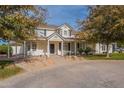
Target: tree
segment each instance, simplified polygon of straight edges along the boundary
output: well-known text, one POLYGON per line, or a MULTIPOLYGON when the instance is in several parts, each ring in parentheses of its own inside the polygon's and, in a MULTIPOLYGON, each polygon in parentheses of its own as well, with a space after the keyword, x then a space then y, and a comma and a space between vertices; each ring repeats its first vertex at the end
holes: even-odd
MULTIPOLYGON (((24 5, 26 6, 16 5, 2 5, 4 6, 0 6, 0 38, 2 38, 8 40, 8 42, 11 40, 18 41, 22 41, 28 39, 33 38, 35 34, 34 35, 34 31, 37 25, 39 25, 39 24, 44 22, 46 14, 46 10, 44 9, 40 6, 24 5)), ((8 49, 9 51, 9 48, 8 49)), ((9 53, 8 54, 9 56, 9 53)))
POLYGON ((124 6, 90 6, 90 13, 87 19, 81 22, 81 32, 84 33, 83 31, 85 31, 85 34, 88 30, 89 31, 91 32, 87 35, 91 37, 86 39, 91 40, 92 40, 92 41, 106 44, 107 48, 107 57, 109 57, 109 45, 114 42, 122 42, 124 39, 124 13, 123 9, 124 11, 124 6))

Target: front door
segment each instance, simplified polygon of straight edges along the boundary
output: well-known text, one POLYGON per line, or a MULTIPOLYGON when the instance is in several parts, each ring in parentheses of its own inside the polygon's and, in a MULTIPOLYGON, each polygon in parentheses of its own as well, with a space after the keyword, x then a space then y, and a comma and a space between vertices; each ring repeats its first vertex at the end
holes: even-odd
POLYGON ((54 54, 54 47, 55 49, 54 44, 50 44, 50 53, 53 54, 54 54))

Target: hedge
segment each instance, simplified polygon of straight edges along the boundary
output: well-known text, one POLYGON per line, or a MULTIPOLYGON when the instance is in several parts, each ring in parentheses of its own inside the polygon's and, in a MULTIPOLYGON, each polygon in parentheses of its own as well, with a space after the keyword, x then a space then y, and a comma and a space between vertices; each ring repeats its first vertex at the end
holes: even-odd
POLYGON ((11 64, 14 64, 14 61, 12 60, 0 60, 0 69, 3 69, 7 66, 11 64))

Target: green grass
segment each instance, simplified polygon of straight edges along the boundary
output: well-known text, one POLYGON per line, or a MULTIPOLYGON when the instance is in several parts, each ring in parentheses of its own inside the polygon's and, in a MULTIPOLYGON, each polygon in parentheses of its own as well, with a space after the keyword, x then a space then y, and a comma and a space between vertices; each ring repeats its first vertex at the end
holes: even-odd
POLYGON ((3 79, 4 79, 17 74, 18 73, 22 71, 22 69, 18 67, 14 66, 9 66, 11 67, 7 67, 3 69, 0 69, 0 80, 3 79))
POLYGON ((124 60, 124 53, 112 53, 111 55, 110 53, 110 58, 106 58, 106 55, 94 55, 82 56, 86 59, 91 60, 124 60))
POLYGON ((22 69, 14 65, 14 61, 10 60, 1 60, 0 63, 0 80, 3 79, 7 78, 16 74, 22 71, 22 69))

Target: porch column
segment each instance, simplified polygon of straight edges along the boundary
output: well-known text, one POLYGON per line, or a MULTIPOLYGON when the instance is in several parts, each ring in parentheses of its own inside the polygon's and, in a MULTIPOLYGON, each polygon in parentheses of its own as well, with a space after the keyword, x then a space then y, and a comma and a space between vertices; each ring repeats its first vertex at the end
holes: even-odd
POLYGON ((69 42, 69 49, 70 47, 69 52, 70 57, 71 55, 71 42, 69 42))
POLYGON ((63 57, 63 40, 61 43, 61 54, 63 57))
POLYGON ((24 41, 24 57, 26 57, 26 41, 24 41))
POLYGON ((50 50, 49 52, 50 49, 49 48, 49 39, 47 42, 47 56, 49 57, 50 50))
POLYGON ((74 42, 75 50, 75 55, 76 57, 76 53, 77 49, 76 51, 77 46, 76 48, 76 42, 74 42))

